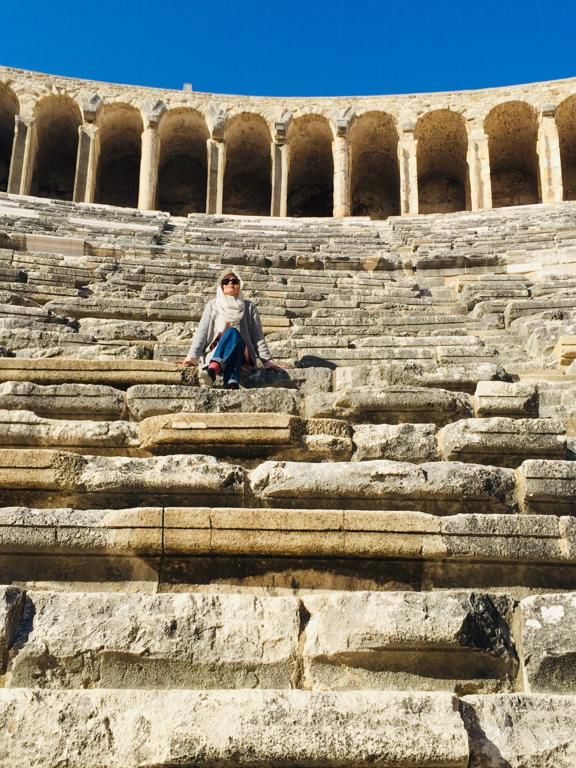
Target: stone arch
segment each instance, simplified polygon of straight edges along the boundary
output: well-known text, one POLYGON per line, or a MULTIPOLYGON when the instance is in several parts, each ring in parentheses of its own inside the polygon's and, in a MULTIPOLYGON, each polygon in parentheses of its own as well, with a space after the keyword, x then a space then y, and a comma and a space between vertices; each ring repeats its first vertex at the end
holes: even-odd
POLYGON ((288 200, 287 211, 289 216, 333 216, 333 158, 332 149, 333 135, 327 118, 317 115, 307 115, 296 119, 291 125, 289 132, 290 164, 288 183, 288 200))
POLYGON ((576 200, 576 95, 572 95, 563 101, 556 110, 555 116, 559 137, 564 200, 576 200))
POLYGON ((78 129, 82 122, 82 116, 78 104, 70 97, 63 95, 51 95, 43 98, 36 104, 35 113, 36 152, 34 160, 30 193, 37 196, 71 201, 73 197, 79 136, 78 129))
POLYGON ((470 207, 469 177, 467 159, 468 138, 464 119, 462 115, 446 108, 429 112, 420 117, 416 125, 415 136, 418 142, 417 155, 419 212, 424 214, 431 213, 446 213, 465 210, 470 207))
POLYGON ((159 135, 160 145, 156 207, 173 215, 184 216, 190 213, 204 212, 206 208, 207 176, 207 140, 210 134, 203 116, 197 110, 183 108, 168 111, 162 118, 159 127, 159 135))
POLYGON ((242 113, 231 118, 226 127, 225 135, 226 155, 223 195, 223 212, 229 214, 270 215, 272 166, 271 157, 271 134, 266 120, 256 113, 242 113))
POLYGON ((536 203, 540 201, 539 182, 539 168, 537 152, 537 141, 538 127, 536 110, 527 103, 519 100, 496 105, 485 118, 484 126, 488 139, 493 207, 501 207, 536 203))
POLYGON ((139 178, 141 155, 141 146, 143 126, 141 114, 136 108, 126 104, 110 104, 102 107, 98 120, 100 143, 95 202, 128 207, 137 207, 138 201, 139 178))
POLYGON ((400 214, 400 197, 398 151, 398 135, 394 119, 389 114, 378 112, 369 112, 363 114, 355 121, 350 130, 351 172, 351 195, 352 215, 370 216, 375 219, 381 219, 400 214))
POLYGON ((19 111, 19 106, 18 99, 9 87, 0 86, 0 191, 7 191, 8 185, 15 122, 15 118, 19 111))

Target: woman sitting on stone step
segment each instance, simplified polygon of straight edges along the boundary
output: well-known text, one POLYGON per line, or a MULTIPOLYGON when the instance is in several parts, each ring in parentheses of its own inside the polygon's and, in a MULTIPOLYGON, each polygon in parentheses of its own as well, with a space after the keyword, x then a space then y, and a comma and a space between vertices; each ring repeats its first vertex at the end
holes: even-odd
POLYGON ((204 310, 187 355, 183 362, 184 366, 199 366, 199 378, 206 386, 212 386, 218 375, 222 375, 225 389, 239 389, 240 373, 242 366, 255 367, 257 358, 261 360, 266 368, 279 369, 272 361, 270 352, 266 343, 258 311, 252 302, 244 298, 242 293, 243 281, 238 272, 229 268, 219 276, 216 291, 216 298, 209 301, 204 310))

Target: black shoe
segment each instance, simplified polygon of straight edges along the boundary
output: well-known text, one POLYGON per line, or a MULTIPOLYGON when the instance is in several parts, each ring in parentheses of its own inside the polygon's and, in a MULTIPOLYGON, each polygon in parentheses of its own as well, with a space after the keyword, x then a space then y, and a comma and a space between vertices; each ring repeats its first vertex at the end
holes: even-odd
POLYGON ((238 390, 239 386, 238 382, 234 381, 228 381, 224 386, 225 389, 232 390, 238 390))

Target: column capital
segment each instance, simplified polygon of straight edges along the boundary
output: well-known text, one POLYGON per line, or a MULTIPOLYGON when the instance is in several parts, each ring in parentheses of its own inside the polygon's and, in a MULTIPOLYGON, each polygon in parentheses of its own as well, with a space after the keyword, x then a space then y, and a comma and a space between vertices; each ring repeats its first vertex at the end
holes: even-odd
POLYGON ((167 106, 161 99, 154 102, 150 101, 145 101, 142 106, 142 112, 144 119, 144 128, 156 128, 162 115, 167 111, 167 106))
POLYGON ((292 113, 285 110, 282 114, 279 120, 275 121, 274 126, 274 130, 273 141, 275 144, 280 146, 286 143, 287 139, 289 125, 293 118, 292 113))
POLYGON ((94 123, 96 119, 103 102, 100 96, 96 93, 92 93, 92 94, 84 96, 81 101, 81 107, 83 118, 85 123, 94 123))
POLYGON ((20 113, 15 115, 15 129, 17 130, 20 125, 26 128, 31 128, 35 124, 36 120, 35 116, 29 113, 26 114, 20 113))
POLYGON ((335 137, 343 138, 347 138, 352 122, 355 117, 355 113, 351 107, 348 107, 342 110, 338 110, 332 113, 332 117, 334 126, 334 133, 335 137))
POLYGON ((540 114, 542 118, 549 117, 554 118, 556 110, 556 105, 548 103, 541 107, 540 114))
POLYGON ((222 142, 224 139, 224 135, 227 119, 227 112, 214 102, 212 102, 208 107, 206 115, 207 122, 210 129, 211 138, 218 142, 222 142))
POLYGON ((481 142, 487 140, 488 136, 485 132, 483 125, 478 123, 468 123, 466 127, 469 141, 481 142))
POLYGON ((400 124, 400 134, 401 138, 404 134, 408 138, 412 138, 416 128, 416 122, 411 119, 404 119, 400 124))

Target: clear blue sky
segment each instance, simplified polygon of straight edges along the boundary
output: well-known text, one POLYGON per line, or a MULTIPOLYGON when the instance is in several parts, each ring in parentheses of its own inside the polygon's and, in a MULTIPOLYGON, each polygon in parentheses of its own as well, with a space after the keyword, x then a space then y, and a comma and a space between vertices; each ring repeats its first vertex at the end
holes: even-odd
POLYGON ((337 0, 284 1, 172 0, 156 1, 112 0, 6 0, 1 12, 0 64, 70 76, 178 89, 187 81, 198 91, 262 95, 350 95, 467 89, 576 76, 576 0, 475 1, 337 0))

